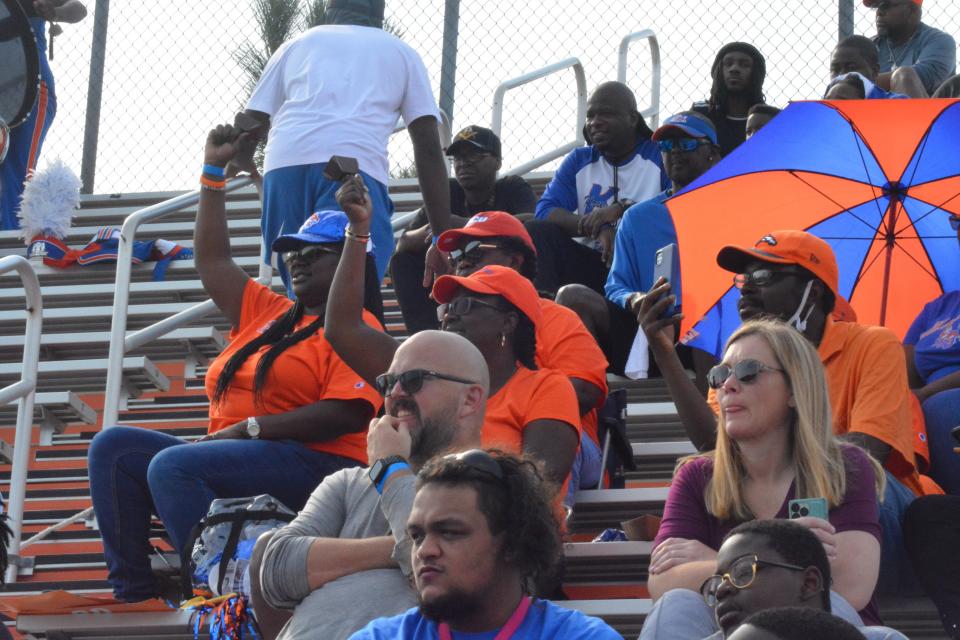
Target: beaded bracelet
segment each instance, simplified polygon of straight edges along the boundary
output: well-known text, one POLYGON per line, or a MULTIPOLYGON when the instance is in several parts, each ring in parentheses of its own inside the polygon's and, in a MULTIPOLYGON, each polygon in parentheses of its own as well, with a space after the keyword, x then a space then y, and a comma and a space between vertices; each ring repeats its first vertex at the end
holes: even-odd
POLYGON ((216 191, 225 191, 226 181, 224 180, 214 180, 202 175, 200 178, 200 183, 202 188, 209 190, 216 191))

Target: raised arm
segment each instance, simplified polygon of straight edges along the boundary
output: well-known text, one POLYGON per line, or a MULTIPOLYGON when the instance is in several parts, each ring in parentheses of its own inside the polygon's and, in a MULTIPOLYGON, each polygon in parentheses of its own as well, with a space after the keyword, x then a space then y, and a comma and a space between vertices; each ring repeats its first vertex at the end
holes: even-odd
POLYGON ((366 260, 366 245, 370 232, 372 205, 362 181, 358 175, 345 182, 337 193, 338 202, 350 220, 350 225, 344 247, 330 290, 326 310, 324 331, 327 340, 345 363, 371 385, 375 384, 375 378, 388 369, 398 345, 395 339, 367 325, 362 318, 366 260))
POLYGON ((646 334, 650 348, 660 369, 687 435, 700 452, 715 449, 716 435, 716 417, 694 383, 689 378, 676 352, 674 345, 674 323, 681 315, 665 318, 661 317, 670 304, 670 284, 660 277, 648 293, 628 299, 628 307, 636 313, 640 327, 646 334))
MULTIPOLYGON (((243 295, 249 277, 232 259, 225 207, 225 191, 202 187, 194 236, 195 263, 204 288, 233 326, 239 326, 243 295)), ((240 131, 229 125, 220 125, 209 132, 204 151, 204 163, 223 169, 233 157, 239 146, 240 131)), ((217 181, 223 179, 213 174, 204 174, 208 180, 217 181)))
POLYGON ((76 23, 81 21, 87 16, 87 10, 84 4, 77 0, 34 0, 34 7, 38 14, 46 20, 50 22, 55 22, 76 23))

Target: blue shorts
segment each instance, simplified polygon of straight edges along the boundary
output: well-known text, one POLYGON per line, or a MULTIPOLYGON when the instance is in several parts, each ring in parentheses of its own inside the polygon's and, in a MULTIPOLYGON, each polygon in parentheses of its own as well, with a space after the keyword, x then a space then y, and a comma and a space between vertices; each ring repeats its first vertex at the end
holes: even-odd
MULTIPOLYGON (((276 237, 297 232, 303 223, 313 212, 321 210, 340 210, 335 195, 341 183, 329 180, 322 176, 326 163, 290 166, 271 170, 264 175, 262 229, 264 243, 268 256, 270 246, 276 237)), ((361 176, 369 190, 373 206, 373 217, 371 229, 378 278, 382 281, 394 248, 394 239, 390 221, 394 208, 386 186, 362 171, 361 176)), ((288 275, 281 261, 278 261, 278 270, 289 291, 288 275)))

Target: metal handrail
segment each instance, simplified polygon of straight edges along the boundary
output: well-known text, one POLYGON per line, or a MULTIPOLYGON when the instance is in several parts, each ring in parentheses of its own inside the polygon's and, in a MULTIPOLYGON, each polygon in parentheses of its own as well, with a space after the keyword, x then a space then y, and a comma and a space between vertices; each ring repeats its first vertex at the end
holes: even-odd
POLYGON ((503 82, 497 88, 494 95, 491 129, 500 137, 502 126, 504 98, 507 91, 570 68, 574 71, 577 87, 577 113, 574 140, 523 164, 505 171, 503 175, 522 175, 557 158, 563 157, 573 149, 584 144, 582 127, 585 120, 587 92, 584 68, 578 57, 571 57, 503 82))
MULTIPOLYGON (((121 228, 118 249, 113 312, 103 413, 102 429, 117 425, 122 390, 123 358, 127 352, 176 328, 212 313, 217 308, 212 299, 199 303, 151 326, 138 331, 130 336, 126 336, 133 250, 136 232, 141 225, 161 218, 199 203, 200 190, 196 190, 134 212, 126 218, 121 228)), ((226 192, 234 191, 253 183, 250 177, 238 177, 227 182, 226 192)), ((261 259, 260 279, 271 276, 270 265, 261 259)))
POLYGON ((627 62, 628 52, 631 44, 639 40, 648 40, 651 53, 652 68, 651 89, 651 105, 640 113, 644 118, 651 117, 647 122, 651 129, 656 129, 659 125, 659 100, 661 77, 661 64, 659 43, 655 33, 650 28, 629 34, 622 39, 618 51, 618 70, 617 77, 619 82, 626 83, 627 73, 627 62))
POLYGON ((34 405, 42 328, 42 299, 38 277, 29 262, 23 256, 8 256, 0 259, 0 275, 13 270, 18 272, 24 289, 26 302, 26 321, 21 380, 0 390, 0 404, 7 404, 17 399, 19 403, 13 449, 8 510, 8 523, 12 532, 7 549, 9 562, 5 577, 7 583, 15 582, 21 561, 20 554, 26 485, 32 430, 34 419, 34 405))

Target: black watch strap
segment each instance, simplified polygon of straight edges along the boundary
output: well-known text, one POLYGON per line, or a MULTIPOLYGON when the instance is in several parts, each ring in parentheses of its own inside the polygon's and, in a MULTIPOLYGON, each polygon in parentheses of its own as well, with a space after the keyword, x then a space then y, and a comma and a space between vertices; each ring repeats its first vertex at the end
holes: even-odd
POLYGON ((393 456, 389 456, 385 458, 379 459, 370 467, 368 474, 371 481, 374 485, 378 485, 391 466, 397 463, 407 463, 406 459, 398 455, 393 456))

